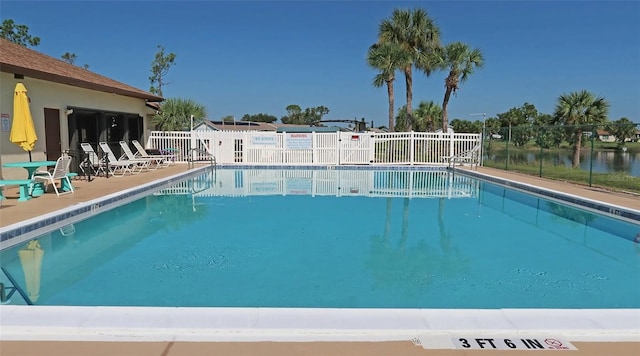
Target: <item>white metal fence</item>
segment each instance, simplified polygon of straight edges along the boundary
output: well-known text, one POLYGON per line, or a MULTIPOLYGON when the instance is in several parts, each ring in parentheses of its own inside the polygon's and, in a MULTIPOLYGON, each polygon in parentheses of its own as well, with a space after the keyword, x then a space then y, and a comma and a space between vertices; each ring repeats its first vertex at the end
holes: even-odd
POLYGON ((195 131, 191 132, 153 131, 147 142, 147 147, 175 153, 178 161, 199 160, 207 160, 205 151, 214 156, 217 163, 227 164, 274 165, 436 165, 446 164, 443 158, 469 151, 481 143, 480 134, 456 133, 426 133, 420 132, 374 133, 370 132, 360 133, 345 132, 325 133, 285 133, 250 131, 195 131))

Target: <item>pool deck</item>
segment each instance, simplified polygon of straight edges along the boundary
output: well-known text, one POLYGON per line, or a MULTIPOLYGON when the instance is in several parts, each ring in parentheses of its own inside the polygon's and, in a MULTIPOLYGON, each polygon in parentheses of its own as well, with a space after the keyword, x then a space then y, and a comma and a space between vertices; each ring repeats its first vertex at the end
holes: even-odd
MULTIPOLYGON (((251 337, 231 329, 227 334, 213 333, 207 337, 202 325, 214 325, 219 323, 220 310, 208 315, 183 315, 190 312, 175 308, 167 313, 180 313, 181 329, 168 328, 155 330, 157 337, 136 338, 134 330, 100 330, 110 336, 98 338, 90 334, 91 323, 98 319, 113 321, 123 317, 133 318, 138 313, 135 323, 151 329, 163 319, 154 312, 141 310, 131 313, 118 313, 108 309, 97 309, 91 312, 92 320, 71 310, 28 307, 34 314, 32 324, 16 325, 21 322, 13 317, 14 308, 23 308, 18 312, 24 317, 24 307, 2 306, 0 310, 0 354, 4 356, 23 355, 139 355, 143 356, 224 355, 494 355, 494 350, 473 350, 451 349, 451 337, 527 337, 526 329, 520 328, 518 322, 532 322, 524 315, 516 315, 518 310, 503 310, 488 323, 475 311, 459 310, 442 316, 437 311, 427 311, 418 317, 395 311, 388 315, 383 311, 372 312, 368 327, 374 330, 371 335, 341 333, 335 329, 332 334, 314 334, 312 328, 294 335, 282 330, 251 337), (415 323, 415 333, 395 333, 392 328, 381 327, 375 332, 376 313, 384 316, 385 322, 389 323, 389 318, 415 323), (457 333, 444 335, 430 328, 439 322, 452 324, 457 333), (424 347, 448 343, 443 349, 424 347), (54 325, 56 329, 47 329, 42 325, 54 325), (424 328, 420 324, 428 320, 424 328), (6 323, 12 326, 5 329, 6 323)), ((187 165, 176 165, 171 167, 124 177, 97 178, 93 181, 75 180, 76 193, 57 196, 51 192, 26 202, 17 202, 18 188, 7 188, 4 193, 7 198, 0 209, 0 228, 147 183, 158 179, 185 172, 187 165)), ((572 332, 572 323, 578 330, 588 328, 580 325, 581 318, 576 318, 561 330, 551 330, 543 334, 569 341, 577 349, 569 351, 573 355, 640 355, 640 313, 635 309, 627 311, 600 311, 612 315, 613 319, 624 319, 625 330, 607 329, 607 325, 593 326, 589 331, 594 337, 572 332)), ((640 211, 640 196, 613 192, 492 169, 480 167, 476 172, 517 182, 528 184, 625 208, 640 211)), ((352 325, 344 311, 335 310, 298 321, 294 319, 300 315, 290 314, 288 324, 323 325, 323 318, 342 317, 345 328, 355 330, 362 326, 352 325)), ((270 317, 268 310, 260 310, 261 316, 249 315, 235 322, 259 323, 270 317)), ((517 350, 500 350, 498 354, 513 355, 534 355, 547 351, 517 350)), ((538 330, 545 330, 545 314, 553 311, 540 310, 538 330)))

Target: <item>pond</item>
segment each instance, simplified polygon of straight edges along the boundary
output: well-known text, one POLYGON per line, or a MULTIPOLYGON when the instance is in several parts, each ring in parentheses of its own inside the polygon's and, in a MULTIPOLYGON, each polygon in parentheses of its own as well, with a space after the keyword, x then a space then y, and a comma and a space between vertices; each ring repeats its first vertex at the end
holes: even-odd
MULTIPOLYGON (((594 151, 593 158, 593 163, 590 159, 591 153, 588 148, 581 150, 581 155, 580 168, 587 171, 590 169, 590 165, 593 164, 592 168, 593 172, 602 173, 612 173, 627 174, 633 176, 640 176, 640 152, 602 151, 594 151)), ((551 165, 564 165, 568 167, 572 165, 572 150, 564 150, 551 152, 547 151, 543 153, 544 164, 551 165)), ((509 152, 510 163, 519 164, 535 164, 538 160, 540 154, 539 150, 535 150, 525 151, 519 150, 516 152, 509 152)), ((506 158, 506 152, 502 150, 485 156, 485 159, 498 162, 504 162, 506 158)))

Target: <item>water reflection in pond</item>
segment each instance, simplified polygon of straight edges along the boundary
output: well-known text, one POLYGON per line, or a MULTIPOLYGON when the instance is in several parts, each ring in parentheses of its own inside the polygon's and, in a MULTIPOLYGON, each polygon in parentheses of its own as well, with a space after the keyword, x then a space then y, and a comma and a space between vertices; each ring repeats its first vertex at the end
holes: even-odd
MULTIPOLYGON (((634 176, 640 176, 640 153, 634 152, 608 151, 595 151, 593 157, 593 172, 604 173, 617 173, 628 174, 634 176)), ((545 152, 543 154, 544 164, 555 165, 563 165, 569 167, 572 165, 572 153, 569 149, 565 151, 545 152)), ((509 158, 511 163, 516 164, 533 164, 538 162, 540 151, 521 151, 517 152, 509 152, 509 158)), ((589 149, 582 149, 581 154, 580 169, 589 170, 591 163, 590 157, 591 155, 589 149)), ((504 162, 506 158, 506 151, 492 152, 484 159, 499 162, 504 162)))

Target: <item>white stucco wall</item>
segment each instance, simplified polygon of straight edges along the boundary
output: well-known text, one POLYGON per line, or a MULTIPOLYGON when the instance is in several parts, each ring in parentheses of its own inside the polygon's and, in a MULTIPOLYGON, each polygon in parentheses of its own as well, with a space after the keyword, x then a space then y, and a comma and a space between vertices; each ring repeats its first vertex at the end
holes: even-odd
MULTIPOLYGON (((69 149, 68 124, 65 112, 67 107, 71 106, 117 112, 136 113, 143 117, 145 140, 150 128, 150 119, 153 115, 153 110, 145 106, 145 100, 70 86, 26 77, 22 79, 15 79, 13 74, 1 72, 0 77, 0 114, 9 115, 9 126, 13 121, 13 97, 16 83, 22 82, 27 89, 30 100, 30 107, 38 139, 32 154, 32 160, 45 160, 46 156, 44 152, 46 148, 44 114, 44 108, 56 109, 60 111, 61 150, 69 149)), ((0 135, 0 150, 1 162, 4 163, 28 160, 28 153, 9 141, 10 131, 1 130, 0 135)), ((2 177, 5 179, 24 178, 25 172, 22 168, 2 168, 2 177)))

